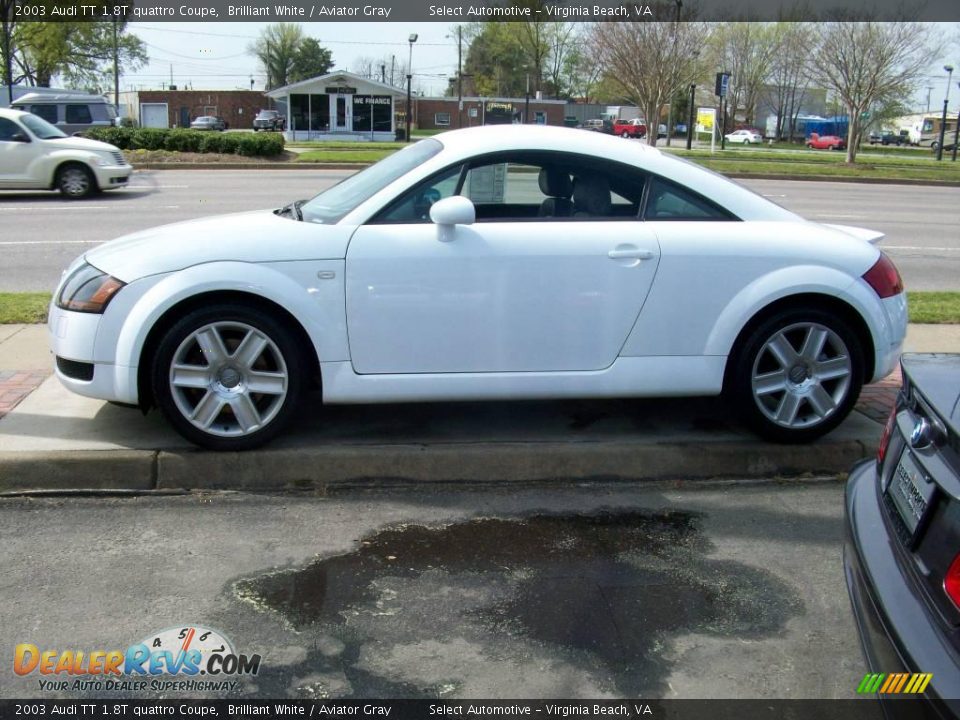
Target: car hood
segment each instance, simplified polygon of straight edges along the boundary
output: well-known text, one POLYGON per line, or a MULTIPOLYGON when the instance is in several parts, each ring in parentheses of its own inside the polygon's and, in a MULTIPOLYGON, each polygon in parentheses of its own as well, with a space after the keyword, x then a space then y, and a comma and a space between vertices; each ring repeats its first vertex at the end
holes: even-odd
POLYGON ((65 138, 53 139, 43 141, 52 144, 55 148, 62 149, 86 151, 111 152, 115 152, 119 149, 111 144, 83 137, 69 136, 65 138))
POLYGON ((86 261, 103 271, 125 282, 130 282, 141 277, 179 270, 196 265, 220 261, 232 261, 258 263, 344 258, 349 233, 342 228, 296 221, 267 209, 188 221, 157 227, 123 236, 89 251, 85 256, 86 261))

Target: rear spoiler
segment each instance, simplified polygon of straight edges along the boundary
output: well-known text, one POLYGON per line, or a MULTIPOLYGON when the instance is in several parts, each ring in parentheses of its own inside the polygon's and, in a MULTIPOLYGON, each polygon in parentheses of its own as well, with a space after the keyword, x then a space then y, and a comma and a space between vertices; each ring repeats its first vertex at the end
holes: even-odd
POLYGON ((885 233, 877 231, 859 227, 835 224, 823 224, 827 227, 847 234, 851 236, 874 245, 880 241, 885 237, 885 233))

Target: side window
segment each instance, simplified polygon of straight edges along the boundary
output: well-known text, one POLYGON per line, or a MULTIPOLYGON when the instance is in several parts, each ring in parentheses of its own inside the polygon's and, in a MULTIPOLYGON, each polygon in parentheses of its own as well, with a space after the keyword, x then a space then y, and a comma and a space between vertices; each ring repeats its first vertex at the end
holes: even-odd
POLYGON ((500 162, 472 167, 467 173, 462 193, 476 205, 502 205, 538 207, 546 197, 539 187, 538 180, 540 167, 521 163, 509 162, 500 162))
POLYGON ((19 126, 14 122, 6 118, 0 118, 0 142, 12 141, 15 134, 19 132, 25 134, 19 126))
POLYGON ((79 104, 71 105, 66 105, 65 119, 66 123, 86 124, 92 122, 92 117, 88 106, 79 104))
POLYGON ((659 221, 678 221, 730 220, 734 219, 728 212, 690 191, 680 186, 660 178, 653 178, 643 219, 659 221))
POLYGON ((456 194, 463 165, 456 165, 420 183, 392 203, 371 220, 371 224, 406 223, 430 223, 429 211, 432 205, 439 200, 451 197, 456 194))
POLYGON ((58 121, 56 105, 39 105, 35 104, 30 106, 30 112, 53 124, 54 124, 58 121))

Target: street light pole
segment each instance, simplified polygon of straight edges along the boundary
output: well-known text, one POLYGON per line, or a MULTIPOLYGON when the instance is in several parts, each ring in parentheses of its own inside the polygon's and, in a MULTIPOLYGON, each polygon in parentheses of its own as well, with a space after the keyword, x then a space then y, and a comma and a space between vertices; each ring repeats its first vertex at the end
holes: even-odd
POLYGON ((690 93, 689 114, 687 128, 687 135, 686 146, 687 150, 690 150, 692 146, 692 136, 694 125, 694 116, 695 94, 696 84, 690 84, 690 93))
MULTIPOLYGON (((952 161, 956 163, 958 151, 958 140, 960 140, 960 110, 958 110, 957 123, 955 127, 952 154, 952 161)), ((958 88, 960 88, 960 82, 958 82, 958 88)))
POLYGON ((418 34, 413 33, 408 36, 409 48, 408 62, 407 85, 406 129, 406 134, 405 141, 409 143, 411 139, 412 99, 412 50, 413 44, 418 40, 418 34))
POLYGON ((950 65, 945 65, 944 69, 948 74, 948 79, 942 114, 936 158, 937 162, 942 160, 943 148, 945 138, 946 122, 949 96, 950 84, 954 67, 950 65))

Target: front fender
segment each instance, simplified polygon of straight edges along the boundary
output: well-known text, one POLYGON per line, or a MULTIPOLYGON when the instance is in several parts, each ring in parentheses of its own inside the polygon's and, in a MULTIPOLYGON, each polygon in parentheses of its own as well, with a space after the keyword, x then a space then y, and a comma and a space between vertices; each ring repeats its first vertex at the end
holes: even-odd
POLYGON ((165 313, 179 303, 201 294, 226 291, 248 293, 276 303, 297 319, 309 336, 317 357, 324 362, 348 360, 342 280, 343 260, 327 260, 290 263, 257 264, 236 262, 218 262, 194 266, 181 271, 147 278, 131 283, 127 289, 138 292, 119 292, 109 307, 97 336, 95 352, 100 361, 116 363, 119 383, 130 375, 124 368, 138 368, 146 340, 152 328, 165 313), (317 278, 319 272, 332 273, 340 282, 319 282, 317 278))

